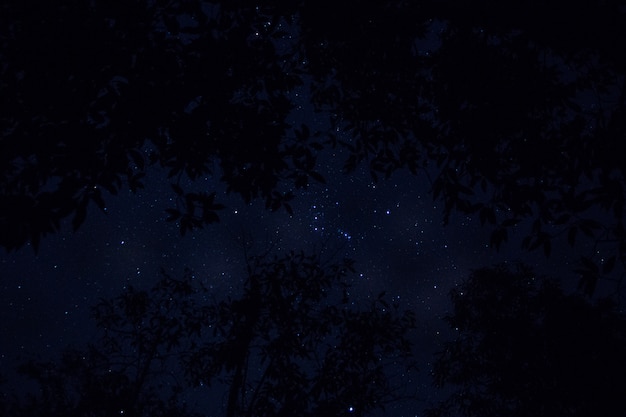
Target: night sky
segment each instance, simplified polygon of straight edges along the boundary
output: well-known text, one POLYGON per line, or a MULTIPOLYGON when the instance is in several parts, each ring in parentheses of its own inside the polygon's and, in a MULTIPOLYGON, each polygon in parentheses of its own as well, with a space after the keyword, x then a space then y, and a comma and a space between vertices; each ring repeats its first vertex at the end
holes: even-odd
MULTIPOLYGON (((567 291, 574 289, 577 281, 573 268, 580 254, 588 253, 593 242, 582 241, 573 249, 556 238, 550 257, 545 257, 541 249, 531 252, 520 250, 521 241, 528 231, 530 219, 509 230, 509 240, 498 250, 490 245, 490 229, 474 218, 453 211, 448 224, 443 223, 443 202, 434 199, 428 174, 413 175, 406 169, 399 169, 388 178, 373 179, 365 162, 350 174, 343 173, 348 151, 337 148, 324 148, 317 157, 316 170, 326 179, 325 183, 313 181, 304 189, 294 189, 293 215, 282 209, 272 213, 259 198, 247 205, 237 193, 227 193, 225 183, 218 177, 206 177, 193 181, 183 177, 181 184, 185 190, 216 191, 216 200, 226 206, 218 212, 220 221, 181 235, 178 223, 168 221, 165 209, 177 206, 171 185, 177 179, 167 177, 167 170, 156 165, 148 166, 143 188, 134 193, 125 188, 116 196, 105 194, 105 212, 90 204, 85 222, 76 232, 72 231, 71 217, 66 219, 59 232, 43 238, 36 253, 29 243, 14 252, 0 252, 0 374, 10 381, 6 386, 21 391, 26 385, 12 373, 15 365, 29 359, 53 360, 68 346, 80 347, 94 341, 96 329, 90 310, 99 300, 116 296, 129 286, 148 289, 162 277, 161 269, 172 276, 182 276, 187 267, 217 298, 238 297, 246 277, 245 254, 285 254, 291 251, 319 252, 324 260, 354 259, 357 272, 352 278, 350 293, 354 302, 364 302, 385 291, 386 298, 416 313, 417 327, 411 335, 419 370, 404 377, 407 390, 416 394, 411 400, 403 401, 376 415, 416 416, 439 399, 442 393, 433 388, 430 372, 434 354, 453 335, 443 318, 451 312, 450 291, 463 282, 474 269, 506 262, 522 261, 532 266, 538 274, 547 274, 561 279, 567 291)), ((315 114, 308 103, 312 100, 303 87, 293 92, 295 107, 287 122, 292 126, 308 125, 312 131, 326 129, 327 114, 315 114)), ((599 297, 612 291, 601 281, 594 295, 599 297)), ((222 415, 224 410, 201 410, 208 415, 222 415)), ((436 23, 432 25, 431 40, 441 28, 436 23)), ((143 141, 146 160, 152 149, 143 141)), ((336 136, 348 138, 349 132, 336 131, 336 136)), ((429 40, 426 36, 421 47, 428 49, 429 40)))
MULTIPOLYGON (((441 208, 433 201, 425 178, 399 173, 386 180, 374 182, 365 170, 350 176, 341 174, 344 156, 329 152, 319 159, 327 184, 315 183, 298 195, 293 204, 293 217, 285 211, 269 212, 260 200, 246 206, 238 197, 222 193, 221 199, 228 206, 220 212, 220 222, 181 236, 175 223, 167 222, 163 209, 173 204, 170 182, 159 168, 151 168, 145 188, 135 195, 128 191, 107 199, 106 214, 92 206, 86 224, 73 234, 68 223, 62 232, 44 239, 36 256, 29 246, 14 253, 2 253, 2 329, 2 369, 5 374, 20 359, 54 357, 66 346, 80 346, 92 339, 96 331, 89 310, 99 299, 117 295, 128 285, 147 289, 159 279, 161 268, 173 275, 181 275, 186 267, 219 295, 236 295, 245 276, 243 241, 251 244, 250 252, 260 254, 271 248, 272 253, 321 250, 326 259, 352 258, 357 261, 351 296, 358 302, 385 291, 388 298, 416 312, 419 324, 412 336, 421 371, 407 378, 407 385, 418 392, 418 399, 397 404, 399 415, 414 415, 437 396, 431 385, 429 369, 433 354, 450 331, 442 319, 449 311, 448 291, 466 277, 471 269, 508 260, 524 260, 534 265, 538 271, 553 272, 541 254, 518 252, 519 243, 513 239, 498 252, 489 246, 488 232, 474 218, 453 216, 449 224, 443 226, 441 208)), ((187 184, 192 187, 215 184, 208 177, 205 183, 187 184)), ((555 253, 550 260, 566 259, 568 254, 555 253)), ((568 263, 558 263, 566 273, 568 263)))

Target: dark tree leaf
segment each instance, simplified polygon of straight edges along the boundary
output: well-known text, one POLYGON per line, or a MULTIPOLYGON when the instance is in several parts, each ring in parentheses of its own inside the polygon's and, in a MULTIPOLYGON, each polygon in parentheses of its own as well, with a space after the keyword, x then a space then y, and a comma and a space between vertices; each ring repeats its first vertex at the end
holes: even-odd
POLYGON ((572 225, 568 230, 568 232, 567 239, 569 244, 573 247, 575 244, 576 236, 578 229, 576 226, 572 225))
POLYGON ((179 210, 169 208, 171 209, 165 209, 165 212, 169 214, 169 215, 166 219, 167 222, 176 221, 179 217, 180 219, 181 214, 179 210))
POLYGON ((478 417, 508 415, 520 415, 551 416, 566 408, 571 415, 584 416, 598 412, 617 417, 626 401, 620 393, 626 385, 619 377, 626 369, 625 353, 626 319, 615 310, 615 304, 608 300, 592 304, 583 297, 564 294, 554 280, 538 276, 527 266, 512 264, 474 270, 468 280, 452 291, 453 311, 446 319, 453 330, 450 340, 445 343, 434 364, 434 376, 437 384, 445 387, 445 398, 429 415, 478 417), (584 381, 594 381, 600 385, 589 386, 584 381), (615 375, 617 379, 607 379, 607 375, 615 375))
POLYGON ((610 257, 606 260, 606 261, 602 266, 602 272, 603 274, 607 274, 611 273, 614 268, 616 261, 616 256, 614 255, 610 257))
POLYGON ((72 226, 75 232, 80 227, 85 220, 87 211, 87 204, 88 200, 84 199, 79 205, 74 216, 72 220, 72 226))
POLYGON ((174 191, 178 196, 182 196, 184 195, 184 191, 183 190, 179 185, 175 184, 171 184, 171 186, 174 191))
POLYGON ((313 171, 309 171, 308 174, 311 177, 317 181, 323 184, 326 184, 326 180, 325 179, 322 175, 318 173, 313 171))

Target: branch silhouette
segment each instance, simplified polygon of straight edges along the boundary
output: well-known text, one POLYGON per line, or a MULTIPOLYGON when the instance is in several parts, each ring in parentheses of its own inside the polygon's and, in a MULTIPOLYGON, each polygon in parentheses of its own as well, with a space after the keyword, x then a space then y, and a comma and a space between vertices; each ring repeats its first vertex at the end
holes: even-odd
POLYGON ((318 256, 294 252, 278 257, 250 258, 251 269, 240 295, 215 301, 190 270, 179 279, 164 275, 151 290, 139 290, 129 286, 120 296, 99 302, 93 313, 102 337, 86 349, 68 349, 57 362, 33 361, 22 364, 19 371, 35 381, 41 390, 21 401, 7 402, 6 408, 15 416, 28 415, 54 416, 67 415, 195 416, 221 410, 225 416, 271 416, 366 415, 405 398, 401 396, 402 380, 393 374, 397 369, 414 366, 409 335, 415 325, 414 315, 386 302, 383 294, 360 307, 350 302, 347 277, 354 269, 349 260, 322 265, 318 256), (200 409, 184 401, 195 394, 213 400, 212 410, 200 409))
MULTIPOLYGON (((386 1, 366 6, 356 2, 299 2, 274 4, 244 1, 203 7, 193 2, 151 2, 139 0, 120 8, 100 0, 72 7, 43 3, 26 11, 20 1, 5 2, 0 23, 2 54, 0 109, 0 244, 11 251, 31 242, 35 250, 42 236, 59 230, 64 219, 71 218, 74 230, 84 223, 90 204, 105 209, 107 195, 115 195, 123 187, 140 188, 148 165, 161 166, 169 176, 178 206, 167 208, 169 220, 178 222, 181 233, 218 221, 221 204, 214 188, 195 192, 184 190, 185 179, 212 178, 247 202, 262 198, 268 209, 292 211, 290 200, 311 182, 327 181, 316 160, 323 150, 341 147, 346 151, 345 172, 352 175, 360 164, 366 164, 375 180, 399 171, 431 178, 432 196, 442 202, 445 222, 454 211, 477 217, 492 230, 491 245, 498 249, 514 229, 525 228, 524 248, 551 254, 555 241, 565 233, 570 246, 580 245, 581 237, 614 241, 603 254, 586 254, 604 275, 601 259, 615 258, 622 271, 626 245, 624 225, 625 179, 626 61, 617 39, 626 38, 626 4, 621 0, 573 5, 561 0, 503 8, 482 0, 468 5, 460 1, 406 3, 386 1), (300 107, 314 109, 329 127, 292 123, 290 117, 300 107)), ((594 292, 597 274, 580 273, 586 292, 594 292)))
POLYGON ((625 402, 623 394, 626 385, 622 376, 626 368, 626 320, 609 299, 600 300, 594 304, 577 295, 565 295, 554 280, 538 276, 528 267, 523 265, 501 265, 494 267, 475 270, 466 282, 451 292, 454 310, 447 320, 454 331, 453 339, 446 343, 435 361, 434 374, 436 384, 441 387, 447 387, 452 394, 429 412, 433 416, 461 415, 466 416, 551 416, 555 415, 586 416, 597 413, 609 416, 621 415, 625 402))

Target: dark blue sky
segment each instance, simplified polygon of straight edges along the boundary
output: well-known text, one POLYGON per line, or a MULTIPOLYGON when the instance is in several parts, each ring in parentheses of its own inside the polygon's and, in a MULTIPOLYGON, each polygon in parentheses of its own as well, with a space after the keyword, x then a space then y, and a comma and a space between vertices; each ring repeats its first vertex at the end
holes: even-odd
MULTIPOLYGON (((426 175, 414 176, 407 171, 398 171, 389 179, 373 182, 365 166, 347 176, 340 170, 347 156, 336 150, 326 150, 318 159, 318 170, 326 179, 326 184, 314 183, 306 190, 296 191, 292 216, 283 210, 273 213, 266 209, 260 200, 246 206, 238 197, 225 194, 219 179, 207 178, 185 186, 209 191, 218 190, 218 200, 227 206, 220 214, 221 221, 181 237, 176 224, 166 222, 164 209, 175 206, 170 181, 159 168, 151 167, 145 181, 146 188, 135 195, 124 189, 118 196, 108 196, 106 214, 92 206, 84 225, 74 234, 68 221, 59 233, 43 239, 37 255, 28 247, 0 255, 0 372, 5 375, 18 361, 32 357, 53 359, 66 345, 82 345, 91 341, 95 331, 94 324, 89 316, 90 309, 100 298, 118 295, 127 285, 148 288, 159 279, 161 268, 175 275, 182 275, 184 268, 190 268, 218 297, 237 294, 246 275, 242 245, 249 244, 251 253, 321 250, 326 259, 348 257, 355 259, 357 272, 353 280, 352 296, 357 303, 386 290, 387 297, 416 312, 418 326, 413 336, 420 372, 406 377, 406 385, 419 392, 417 399, 398 405, 392 416, 413 416, 420 412, 434 393, 430 385, 429 368, 433 353, 450 332, 442 318, 449 311, 448 291, 468 276, 470 270, 502 261, 524 260, 540 272, 560 275, 573 284, 572 261, 580 251, 556 244, 548 260, 540 253, 524 253, 519 250, 521 236, 512 236, 499 252, 488 246, 490 230, 481 226, 479 220, 453 214, 448 225, 442 225, 442 204, 433 200, 426 175)), ((297 107, 289 123, 295 126, 304 123, 314 126, 323 122, 309 109, 297 107)), ((304 92, 304 88, 294 92, 294 100, 304 92)), ((434 23, 433 34, 441 29, 434 23)))
MULTIPOLYGON (((245 276, 243 241, 251 243, 250 253, 261 253, 270 248, 276 253, 298 250, 322 250, 324 257, 339 259, 345 256, 355 259, 358 273, 354 276, 352 295, 357 302, 386 290, 387 297, 416 312, 419 326, 413 336, 421 370, 417 375, 407 376, 407 382, 428 399, 431 393, 428 369, 432 353, 449 332, 442 319, 449 307, 447 293, 466 277, 470 269, 509 259, 525 258, 541 270, 545 259, 541 256, 520 254, 518 241, 506 245, 499 254, 488 246, 488 230, 470 218, 455 216, 443 227, 441 209, 432 199, 426 177, 418 177, 400 171, 391 178, 374 183, 364 168, 349 177, 341 173, 342 155, 330 151, 319 159, 320 171, 327 179, 327 184, 315 183, 298 195, 293 203, 293 217, 285 211, 269 212, 260 200, 247 205, 240 200, 220 192, 220 198, 228 207, 220 212, 221 221, 181 237, 176 224, 166 222, 164 209, 174 205, 169 179, 156 168, 150 169, 145 189, 134 195, 128 191, 107 198, 106 215, 93 206, 84 225, 75 234, 68 223, 58 234, 44 238, 37 256, 29 247, 2 256, 1 334, 0 355, 3 374, 15 363, 15 358, 54 357, 64 346, 88 343, 95 332, 88 310, 101 298, 119 294, 126 285, 148 288, 160 277, 160 268, 179 276, 187 266, 219 296, 236 295, 245 276)), ((424 403, 417 401, 399 405, 398 413, 410 413, 423 407, 424 403)), ((208 178, 188 187, 214 187, 216 182, 208 178)), ((560 254, 556 251, 550 260, 563 266, 566 261, 558 262, 560 254)))

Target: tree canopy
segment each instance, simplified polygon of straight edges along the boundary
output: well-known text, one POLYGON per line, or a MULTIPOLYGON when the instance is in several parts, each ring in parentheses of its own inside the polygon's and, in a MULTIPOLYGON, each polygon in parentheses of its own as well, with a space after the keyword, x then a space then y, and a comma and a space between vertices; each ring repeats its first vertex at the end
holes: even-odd
POLYGON ((432 416, 569 416, 587 416, 591 415, 622 416, 624 411, 626 386, 623 376, 626 369, 626 320, 623 315, 617 313, 615 304, 608 300, 601 300, 595 305, 579 296, 565 295, 554 280, 538 276, 527 266, 500 266, 475 270, 463 284, 451 292, 454 308, 447 320, 456 335, 446 343, 436 359, 434 369, 435 382, 441 387, 449 387, 452 394, 438 406, 430 410, 432 416))
POLYGON ((626 61, 619 40, 626 37, 626 5, 622 0, 571 3, 559 0, 538 3, 518 2, 498 5, 486 0, 467 4, 461 1, 384 1, 365 5, 357 2, 265 1, 206 2, 133 0, 118 6, 99 1, 30 4, 14 1, 4 2, 0 19, 0 174, 0 244, 11 250, 30 242, 36 247, 42 235, 58 230, 62 219, 71 216, 75 229, 84 221, 89 203, 105 208, 105 191, 114 195, 124 186, 139 188, 148 163, 161 165, 168 171, 178 205, 169 209, 169 219, 178 221, 182 232, 218 220, 220 205, 213 188, 194 193, 181 188, 181 177, 197 178, 211 176, 247 201, 262 197, 269 209, 287 208, 295 190, 325 179, 315 162, 321 150, 338 146, 348 151, 345 167, 348 174, 365 162, 375 179, 402 170, 426 175, 434 198, 442 200, 444 220, 456 211, 477 216, 492 229, 491 245, 499 247, 516 224, 529 224, 523 246, 550 254, 553 240, 562 238, 574 246, 582 234, 611 244, 603 264, 591 254, 581 265, 585 287, 591 292, 599 275, 625 260, 624 199, 626 92, 626 61), (328 118, 328 123, 295 125, 288 116, 303 102, 328 118))
POLYGON ((349 295, 348 277, 354 272, 351 261, 325 263, 315 254, 291 253, 280 257, 261 256, 248 258, 248 269, 241 293, 218 299, 188 270, 180 280, 165 274, 153 288, 146 290, 129 287, 119 296, 100 302, 93 311, 101 338, 87 348, 69 348, 57 362, 32 361, 21 365, 21 372, 38 382, 39 391, 25 398, 13 400, 6 396, 0 399, 0 411, 12 416, 109 416, 122 414, 132 416, 192 416, 209 411, 222 413, 226 416, 364 416, 407 397, 401 378, 394 376, 399 371, 409 372, 413 366, 413 351, 409 339, 416 322, 413 313, 387 302, 383 294, 359 305, 349 295), (196 398, 204 398, 210 410, 195 407, 191 400, 195 391, 196 398))

